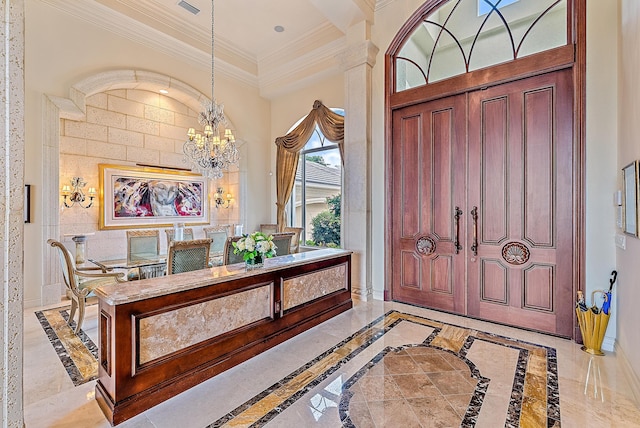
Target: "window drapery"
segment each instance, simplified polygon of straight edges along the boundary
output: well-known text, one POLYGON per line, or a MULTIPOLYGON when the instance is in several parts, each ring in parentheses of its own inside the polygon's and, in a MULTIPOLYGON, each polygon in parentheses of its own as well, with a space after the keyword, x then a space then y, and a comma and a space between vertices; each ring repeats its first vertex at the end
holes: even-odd
POLYGON ((286 224, 285 208, 294 187, 296 170, 298 166, 299 154, 311 137, 317 125, 327 140, 338 144, 342 162, 344 167, 344 117, 332 111, 323 105, 321 101, 316 100, 310 113, 290 132, 286 136, 279 137, 274 141, 277 146, 276 173, 277 201, 277 216, 278 230, 282 232, 286 224))

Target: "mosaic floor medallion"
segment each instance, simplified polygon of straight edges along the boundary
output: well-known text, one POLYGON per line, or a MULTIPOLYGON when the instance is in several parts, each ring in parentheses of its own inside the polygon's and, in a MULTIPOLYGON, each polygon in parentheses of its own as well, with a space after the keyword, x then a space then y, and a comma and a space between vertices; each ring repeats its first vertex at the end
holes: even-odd
POLYGON ((389 426, 396 424, 403 426, 439 426, 445 427, 473 426, 488 386, 489 379, 483 378, 475 367, 470 361, 449 352, 424 345, 417 345, 398 348, 386 348, 367 365, 345 383, 340 404, 340 418, 344 427, 381 426, 389 426))

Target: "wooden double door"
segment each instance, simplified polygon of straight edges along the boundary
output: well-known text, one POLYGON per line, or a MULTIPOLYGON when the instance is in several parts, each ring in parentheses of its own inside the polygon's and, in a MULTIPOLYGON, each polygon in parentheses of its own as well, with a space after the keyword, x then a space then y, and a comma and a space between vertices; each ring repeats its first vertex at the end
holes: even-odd
POLYGON ((391 257, 392 299, 399 301, 570 337, 573 331, 574 237, 574 181, 573 91, 571 70, 563 70, 398 109, 393 112, 391 183, 391 257))

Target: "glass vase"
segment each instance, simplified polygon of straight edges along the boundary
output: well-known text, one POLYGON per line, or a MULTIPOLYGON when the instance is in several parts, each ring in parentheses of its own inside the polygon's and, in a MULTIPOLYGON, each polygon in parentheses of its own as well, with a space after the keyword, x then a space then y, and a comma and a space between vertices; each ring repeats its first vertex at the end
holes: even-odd
POLYGON ((245 261, 246 265, 246 269, 249 270, 257 269, 263 267, 263 258, 261 254, 257 254, 253 259, 248 259, 245 261))

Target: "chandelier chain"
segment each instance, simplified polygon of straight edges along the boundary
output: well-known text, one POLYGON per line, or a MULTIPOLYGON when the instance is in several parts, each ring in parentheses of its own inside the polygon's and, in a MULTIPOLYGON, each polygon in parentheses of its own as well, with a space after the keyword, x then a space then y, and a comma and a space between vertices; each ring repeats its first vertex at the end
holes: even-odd
POLYGON ((214 63, 213 59, 215 56, 215 45, 214 41, 215 37, 214 28, 214 19, 213 6, 215 2, 214 0, 211 0, 211 102, 215 102, 215 97, 213 91, 215 78, 214 63))
POLYGON ((187 134, 188 138, 183 147, 184 161, 192 163, 194 169, 207 178, 214 179, 222 178, 224 170, 228 170, 231 165, 239 165, 239 155, 234 136, 230 129, 225 129, 227 122, 224 112, 224 105, 216 103, 214 90, 215 84, 215 27, 214 0, 211 0, 211 100, 204 103, 203 110, 198 117, 199 122, 204 128, 202 133, 196 133, 195 128, 189 128, 187 134))

